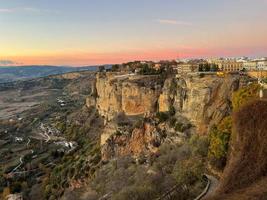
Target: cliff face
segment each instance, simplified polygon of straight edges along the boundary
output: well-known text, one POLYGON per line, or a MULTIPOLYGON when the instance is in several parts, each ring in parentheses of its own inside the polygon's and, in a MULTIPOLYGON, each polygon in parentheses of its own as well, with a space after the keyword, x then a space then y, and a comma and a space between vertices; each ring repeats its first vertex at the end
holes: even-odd
MULTIPOLYGON (((118 131, 120 120, 115 123, 114 118, 122 113, 129 117, 142 118, 150 113, 163 112, 167 112, 171 109, 176 111, 176 118, 182 117, 190 121, 196 128, 196 133, 205 134, 210 126, 219 122, 231 112, 231 99, 232 93, 240 87, 240 77, 236 76, 230 76, 225 78, 209 75, 202 77, 196 76, 189 76, 170 78, 164 80, 159 76, 138 76, 109 73, 99 73, 96 78, 96 97, 91 97, 87 99, 87 105, 91 106, 95 104, 101 116, 103 116, 106 122, 106 127, 101 135, 102 154, 104 159, 108 159, 114 156, 128 155, 132 155, 136 156, 145 152, 155 152, 157 148, 156 144, 160 144, 168 138, 160 134, 156 126, 146 124, 144 128, 139 128, 122 135, 114 134, 118 131)), ((166 129, 166 132, 174 131, 166 129)))
POLYGON ((96 85, 97 94, 96 105, 99 112, 105 119, 109 120, 113 117, 118 113, 122 111, 121 99, 122 95, 122 91, 121 82, 115 80, 113 76, 110 74, 97 74, 96 85))
POLYGON ((144 77, 132 78, 129 76, 122 75, 118 75, 111 73, 105 74, 98 74, 96 82, 97 97, 96 102, 97 107, 101 115, 108 121, 115 117, 117 114, 122 112, 129 116, 134 115, 141 115, 150 112, 156 112, 156 104, 161 91, 161 87, 159 81, 156 77, 144 77))
POLYGON ((227 78, 220 78, 216 76, 209 76, 201 78, 197 76, 192 77, 182 77, 175 79, 170 80, 166 80, 165 84, 163 88, 163 92, 160 97, 159 102, 159 111, 167 111, 172 107, 179 113, 190 120, 197 128, 199 132, 205 132, 210 125, 215 124, 219 122, 226 116, 231 112, 231 97, 233 92, 237 90, 240 86, 240 82, 239 77, 232 76, 227 78))

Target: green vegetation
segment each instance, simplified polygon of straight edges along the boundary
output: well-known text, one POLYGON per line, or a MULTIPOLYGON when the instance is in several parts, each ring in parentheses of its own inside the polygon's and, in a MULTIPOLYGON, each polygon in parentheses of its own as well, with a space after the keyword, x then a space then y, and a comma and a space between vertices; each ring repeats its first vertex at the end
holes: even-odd
MULTIPOLYGON (((209 156, 210 164, 216 168, 220 170, 222 170, 225 166, 228 153, 230 139, 233 133, 232 132, 232 118, 233 117, 229 116, 223 119, 218 125, 212 127, 209 133, 210 146, 209 149, 209 156)), ((258 98, 259 91, 260 87, 258 84, 251 84, 239 90, 234 93, 232 99, 232 104, 234 111, 237 111, 242 107, 246 105, 250 102, 258 98)))
POLYGON ((156 117, 159 121, 159 123, 162 123, 167 121, 170 117, 170 116, 169 112, 158 112, 156 115, 156 117))
POLYGON ((175 125, 175 130, 181 132, 183 132, 191 128, 193 126, 189 123, 185 124, 180 122, 177 122, 175 125))
POLYGON ((157 155, 151 154, 150 156, 137 159, 143 161, 137 163, 132 157, 122 157, 110 162, 97 171, 95 179, 93 181, 93 187, 99 194, 103 195, 111 193, 112 195, 112 199, 117 200, 131 199, 135 200, 144 199, 155 199, 161 196, 175 186, 177 186, 177 190, 172 199, 182 200, 191 199, 201 192, 206 183, 201 180, 205 169, 205 157, 207 157, 208 149, 208 139, 205 137, 195 136, 180 146, 167 144, 161 146, 157 155))
POLYGON ((116 64, 114 66, 113 64, 111 70, 114 72, 118 71, 120 69, 120 65, 116 64))
POLYGON ((45 190, 45 198, 50 200, 57 199, 63 194, 65 188, 69 188, 74 181, 79 181, 83 182, 86 181, 93 176, 96 170, 99 166, 101 160, 100 145, 94 142, 90 143, 86 141, 77 151, 71 154, 65 155, 62 159, 62 164, 58 164, 52 171, 49 175, 47 180, 44 182, 45 190))
POLYGON ((168 112, 157 112, 156 115, 157 120, 158 118, 159 123, 162 123, 167 121, 170 120, 173 122, 174 119, 175 121, 175 117, 174 116, 176 112, 174 107, 172 106, 171 106, 168 112))
POLYGON ((1 192, 5 196, 11 193, 22 193, 24 199, 42 199, 42 189, 39 184, 43 180, 46 187, 47 196, 52 199, 58 199, 64 188, 72 184, 72 181, 79 180, 83 180, 83 176, 89 176, 93 175, 100 161, 100 148, 98 143, 99 139, 97 136, 98 132, 98 127, 101 126, 102 122, 93 109, 88 109, 84 107, 85 97, 92 93, 92 86, 94 79, 91 72, 83 72, 84 76, 73 79, 67 79, 52 76, 34 80, 12 83, 9 89, 7 87, 7 98, 19 105, 20 102, 26 103, 29 101, 39 102, 40 105, 30 106, 23 112, 13 116, 13 121, 11 122, 7 119, 0 120, 0 133, 1 145, 0 154, 2 165, 0 169, 0 199, 2 199, 1 192), (49 142, 41 141, 40 128, 41 123, 55 131, 49 142), (78 147, 71 150, 63 145, 55 144, 53 140, 64 140, 64 137, 69 141, 74 141, 78 143, 78 147), (12 176, 7 174, 20 164, 21 156, 23 159, 23 163, 12 176), (21 137, 24 140, 20 142, 15 142, 15 136, 21 137), (64 101, 64 106, 60 105, 57 99, 64 101), (37 196, 31 196, 33 191, 37 196), (35 187, 40 188, 35 192, 35 187), (8 91, 11 91, 10 95, 8 91))
POLYGON ((234 111, 236 111, 246 104, 254 100, 259 98, 259 95, 260 85, 255 83, 253 84, 251 84, 246 87, 243 88, 234 93, 232 100, 232 103, 234 111))
POLYGON ((104 72, 105 70, 105 66, 99 66, 99 70, 98 68, 99 72, 104 72))
POLYGON ((220 170, 222 170, 225 166, 229 147, 229 143, 231 135, 232 123, 232 119, 231 117, 227 117, 217 126, 213 126, 210 131, 209 136, 210 142, 209 151, 209 155, 210 163, 215 167, 220 170))
POLYGON ((71 115, 71 120, 67 126, 65 122, 66 118, 61 121, 57 122, 58 128, 62 127, 63 134, 71 141, 75 141, 78 143, 78 147, 74 151, 63 154, 55 152, 53 154, 54 157, 61 157, 61 160, 52 171, 46 174, 47 178, 43 183, 44 187, 44 194, 45 198, 50 200, 57 199, 63 194, 65 189, 69 187, 76 182, 84 183, 94 176, 95 171, 99 168, 101 159, 101 152, 100 148, 99 139, 97 135, 98 128, 102 127, 101 126, 101 119, 95 114, 94 109, 84 109, 79 110, 71 115), (94 124, 94 131, 92 131, 92 124, 94 124))
POLYGON ((143 64, 139 72, 140 75, 156 75, 161 74, 162 71, 161 70, 157 70, 147 64, 143 64))
POLYGON ((177 121, 178 120, 174 117, 172 117, 169 122, 170 127, 175 127, 175 125, 177 121))

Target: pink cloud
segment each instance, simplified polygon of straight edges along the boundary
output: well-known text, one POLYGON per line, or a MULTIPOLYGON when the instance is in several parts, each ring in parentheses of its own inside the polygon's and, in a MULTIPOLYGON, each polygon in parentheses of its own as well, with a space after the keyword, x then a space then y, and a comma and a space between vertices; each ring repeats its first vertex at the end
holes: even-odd
POLYGON ((164 24, 175 25, 188 26, 192 26, 192 23, 186 21, 182 21, 170 19, 160 19, 156 21, 159 22, 157 23, 164 24))

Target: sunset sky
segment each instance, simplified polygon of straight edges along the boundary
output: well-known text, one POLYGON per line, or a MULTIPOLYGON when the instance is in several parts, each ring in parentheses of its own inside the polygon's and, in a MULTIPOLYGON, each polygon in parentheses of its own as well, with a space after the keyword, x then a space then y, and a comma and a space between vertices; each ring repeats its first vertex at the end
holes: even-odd
POLYGON ((101 64, 118 63, 134 60, 150 60, 171 59, 195 57, 240 56, 267 56, 267 0, 0 0, 0 63, 8 60, 10 64, 24 64, 71 65, 75 66, 101 64))

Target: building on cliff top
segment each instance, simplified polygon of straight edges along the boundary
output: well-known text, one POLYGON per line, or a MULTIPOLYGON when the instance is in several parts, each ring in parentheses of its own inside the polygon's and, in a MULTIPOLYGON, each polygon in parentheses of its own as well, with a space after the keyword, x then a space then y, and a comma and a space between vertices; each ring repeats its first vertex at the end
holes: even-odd
POLYGON ((199 67, 199 64, 189 63, 181 63, 183 64, 178 64, 177 67, 177 72, 180 73, 187 73, 194 72, 198 71, 199 67))
POLYGON ((245 65, 241 62, 237 62, 236 60, 228 59, 230 60, 219 60, 214 62, 214 64, 216 64, 218 66, 219 70, 229 72, 234 72, 243 70, 244 66, 245 65))

